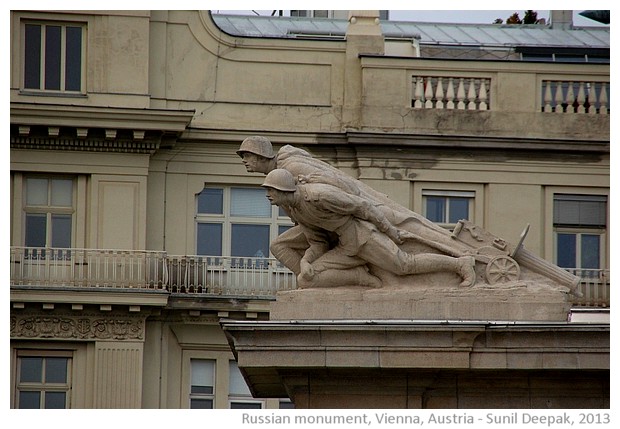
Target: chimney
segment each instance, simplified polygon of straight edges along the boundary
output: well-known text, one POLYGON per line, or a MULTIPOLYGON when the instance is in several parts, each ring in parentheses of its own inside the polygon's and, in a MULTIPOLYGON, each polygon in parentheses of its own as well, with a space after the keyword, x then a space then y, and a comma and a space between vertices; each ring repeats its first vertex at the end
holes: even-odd
POLYGON ((565 30, 569 30, 573 28, 573 10, 550 10, 550 28, 555 29, 565 30))

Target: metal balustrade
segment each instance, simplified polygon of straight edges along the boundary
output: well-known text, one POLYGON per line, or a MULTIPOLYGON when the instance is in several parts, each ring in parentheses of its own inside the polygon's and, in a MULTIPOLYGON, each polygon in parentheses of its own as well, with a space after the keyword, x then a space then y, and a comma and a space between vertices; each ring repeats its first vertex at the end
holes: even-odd
MULTIPOLYGON (((172 293, 221 296, 274 297, 277 291, 296 289, 296 276, 273 258, 226 257, 222 256, 173 256, 161 251, 39 248, 27 247, 10 247, 10 285, 52 287, 151 290, 160 290, 172 293)), ((610 285, 609 270, 596 269, 566 269, 582 279, 579 288, 583 296, 574 300, 575 306, 610 307, 610 285)))
POLYGON ((56 287, 141 289, 166 290, 175 293, 273 297, 278 290, 296 289, 295 275, 273 258, 254 258, 191 256, 168 256, 166 252, 122 250, 38 248, 26 247, 11 247, 10 280, 11 286, 33 286, 56 287))
POLYGON ((169 275, 168 286, 170 292, 191 294, 198 293, 217 295, 242 296, 256 296, 271 297, 281 290, 290 290, 296 288, 296 279, 294 274, 279 263, 275 258, 252 258, 212 256, 169 256, 166 263, 169 275))
POLYGON ((578 306, 599 307, 610 307, 610 271, 601 269, 589 269, 571 268, 566 271, 568 271, 581 279, 579 289, 583 296, 574 300, 574 305, 578 306))
POLYGON ((91 288, 112 288, 165 289, 167 282, 165 268, 166 252, 123 250, 91 249, 76 249, 17 247, 11 247, 11 256, 10 277, 11 285, 42 286, 91 288))

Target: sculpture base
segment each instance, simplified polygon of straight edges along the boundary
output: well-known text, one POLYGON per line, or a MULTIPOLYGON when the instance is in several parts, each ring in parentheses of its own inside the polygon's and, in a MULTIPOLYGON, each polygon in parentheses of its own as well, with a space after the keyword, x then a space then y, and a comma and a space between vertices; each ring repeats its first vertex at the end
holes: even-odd
POLYGON ((302 289, 278 292, 276 301, 271 303, 270 320, 464 320, 479 321, 483 320, 506 321, 567 321, 571 306, 567 289, 561 287, 556 288, 525 281, 520 281, 497 285, 482 285, 469 288, 433 288, 423 289, 401 288, 387 288, 373 289, 357 287, 350 287, 315 289, 302 289))

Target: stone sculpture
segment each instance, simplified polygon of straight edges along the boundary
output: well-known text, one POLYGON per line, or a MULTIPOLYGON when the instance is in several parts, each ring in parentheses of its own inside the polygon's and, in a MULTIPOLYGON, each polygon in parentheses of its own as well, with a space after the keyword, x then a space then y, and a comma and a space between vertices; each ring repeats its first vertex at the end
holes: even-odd
POLYGON ((418 254, 407 253, 398 247, 405 239, 416 238, 413 234, 398 229, 388 221, 383 212, 366 199, 343 191, 339 188, 330 184, 309 182, 307 176, 299 175, 297 184, 292 174, 286 169, 276 169, 268 173, 262 186, 267 187, 267 196, 271 203, 283 208, 299 226, 309 245, 300 261, 299 286, 303 288, 342 285, 381 286, 381 280, 369 273, 367 263, 397 275, 406 275, 433 272, 451 271, 459 274, 462 278, 461 286, 472 286, 475 280, 473 256, 454 257, 432 253, 418 254))
POLYGON ((476 284, 482 287, 492 285, 513 285, 522 280, 531 280, 538 285, 545 284, 570 290, 576 295, 579 278, 527 251, 522 245, 527 229, 515 247, 466 220, 459 222, 452 233, 416 213, 394 202, 384 195, 326 163, 313 157, 305 150, 285 144, 276 154, 270 141, 266 137, 254 136, 244 140, 237 152, 248 172, 262 173, 267 176, 263 185, 267 188, 270 201, 282 207, 297 224, 272 241, 270 249, 276 258, 297 275, 299 288, 311 288, 341 286, 390 287, 410 287, 418 284, 468 287, 476 284), (423 276, 425 281, 411 280, 410 275, 423 276))

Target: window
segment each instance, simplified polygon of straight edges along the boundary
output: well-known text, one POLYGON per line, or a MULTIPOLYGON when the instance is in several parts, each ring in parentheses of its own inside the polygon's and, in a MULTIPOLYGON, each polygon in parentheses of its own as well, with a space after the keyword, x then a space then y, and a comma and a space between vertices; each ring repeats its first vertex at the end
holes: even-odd
POLYGON ((600 269, 603 264, 605 236, 607 226, 607 197, 599 195, 554 194, 554 201, 553 218, 555 241, 555 255, 557 265, 566 268, 600 269))
POLYGON ((226 256, 256 258, 269 258, 269 246, 272 239, 292 225, 290 218, 276 207, 272 207, 266 196, 266 191, 262 188, 231 187, 217 188, 206 187, 197 196, 197 255, 216 256, 226 256))
POLYGON ((24 245, 28 247, 47 247, 70 248, 72 243, 72 230, 74 207, 74 198, 73 193, 74 183, 73 179, 63 178, 27 177, 25 181, 25 203, 24 210, 25 214, 24 245))
POLYGON ((473 201, 476 193, 472 191, 457 191, 435 190, 422 190, 423 202, 423 209, 426 218, 447 228, 453 228, 460 219, 472 220, 473 214, 473 201))
POLYGON ((24 54, 23 89, 30 90, 81 92, 83 87, 84 39, 84 26, 79 24, 24 22, 23 27, 23 44, 24 54))
POLYGON ((236 361, 229 361, 229 405, 230 409, 259 409, 263 408, 263 401, 253 400, 251 393, 239 369, 236 361))
POLYGON ((15 403, 17 408, 28 409, 62 409, 70 407, 71 378, 71 364, 72 360, 70 352, 25 352, 18 352, 17 367, 16 394, 15 403))
POLYGON ((190 395, 190 409, 210 409, 214 408, 215 362, 215 360, 203 359, 190 359, 191 380, 190 395))

